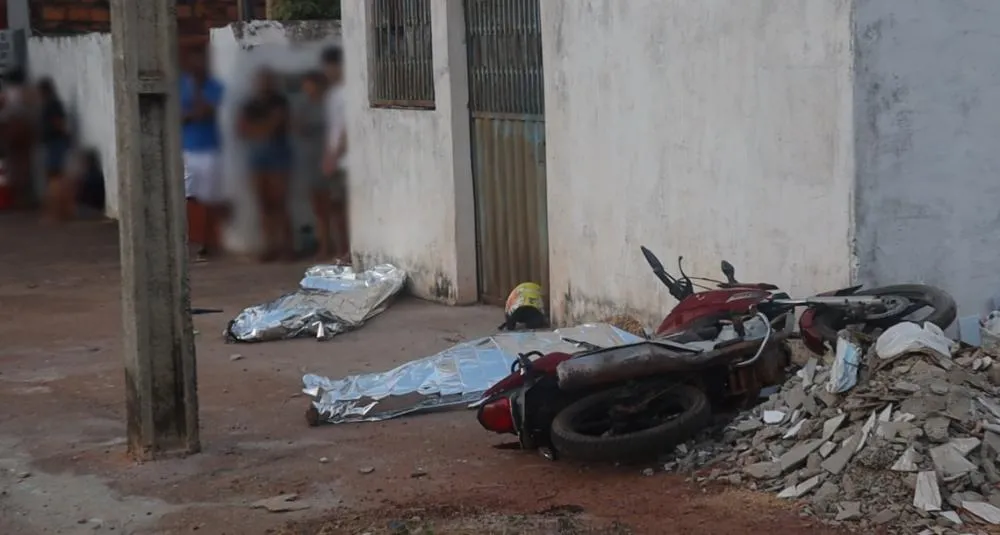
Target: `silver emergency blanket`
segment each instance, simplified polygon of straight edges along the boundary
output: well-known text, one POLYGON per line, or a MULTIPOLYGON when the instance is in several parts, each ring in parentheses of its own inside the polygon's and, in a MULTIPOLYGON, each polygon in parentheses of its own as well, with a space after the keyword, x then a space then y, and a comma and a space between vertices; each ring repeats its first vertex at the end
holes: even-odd
POLYGON ((504 333, 458 344, 435 355, 406 363, 388 372, 354 375, 339 379, 331 379, 311 374, 305 375, 303 392, 311 398, 323 421, 338 423, 383 420, 414 412, 467 404, 479 398, 484 391, 510 373, 512 364, 519 354, 530 351, 575 353, 583 350, 577 341, 604 347, 623 345, 640 341, 639 337, 605 324, 588 324, 575 327, 543 332, 524 332, 504 333))
POLYGON ((406 281, 406 272, 392 265, 383 264, 358 273, 351 266, 319 265, 307 269, 297 291, 285 295, 267 303, 246 308, 228 324, 225 334, 228 340, 238 342, 259 342, 310 336, 325 340, 345 331, 359 327, 367 320, 385 310, 390 299, 402 289, 406 281))

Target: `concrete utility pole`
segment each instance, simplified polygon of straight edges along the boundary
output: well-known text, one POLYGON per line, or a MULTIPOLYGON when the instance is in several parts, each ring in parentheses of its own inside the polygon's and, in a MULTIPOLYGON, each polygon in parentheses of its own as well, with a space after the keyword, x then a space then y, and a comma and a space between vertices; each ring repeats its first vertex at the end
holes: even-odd
POLYGON ((186 242, 186 214, 183 190, 178 92, 178 61, 175 0, 110 0, 114 63, 114 91, 116 119, 122 278, 128 445, 130 454, 139 459, 198 452, 200 448, 194 343, 190 312, 186 242))

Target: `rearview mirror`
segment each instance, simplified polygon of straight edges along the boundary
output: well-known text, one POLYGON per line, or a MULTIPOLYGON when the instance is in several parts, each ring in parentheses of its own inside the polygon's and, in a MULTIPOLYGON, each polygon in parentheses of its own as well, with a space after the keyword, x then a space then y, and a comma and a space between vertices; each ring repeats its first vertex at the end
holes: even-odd
POLYGON ((721 264, 721 269, 723 273, 726 277, 729 284, 736 284, 735 274, 735 270, 733 266, 727 261, 723 260, 721 264))

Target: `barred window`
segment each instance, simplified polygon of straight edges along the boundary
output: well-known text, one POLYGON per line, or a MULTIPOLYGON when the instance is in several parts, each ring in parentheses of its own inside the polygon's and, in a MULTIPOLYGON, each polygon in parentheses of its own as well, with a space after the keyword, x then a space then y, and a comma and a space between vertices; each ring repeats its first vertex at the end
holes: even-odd
POLYGON ((422 109, 434 109, 435 105, 431 35, 431 15, 430 0, 368 0, 370 33, 368 51, 370 69, 369 96, 371 107, 422 109))

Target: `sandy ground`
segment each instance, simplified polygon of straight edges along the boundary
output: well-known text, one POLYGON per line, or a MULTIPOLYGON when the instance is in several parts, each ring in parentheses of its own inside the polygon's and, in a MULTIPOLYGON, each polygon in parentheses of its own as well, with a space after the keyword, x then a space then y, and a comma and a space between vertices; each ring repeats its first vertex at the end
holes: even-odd
POLYGON ((413 416, 388 422, 308 428, 303 417, 308 401, 298 394, 303 371, 335 375, 388 369, 407 360, 436 352, 462 340, 491 333, 500 320, 500 310, 484 307, 448 308, 405 298, 358 331, 324 343, 306 340, 235 346, 222 342, 223 325, 242 308, 294 288, 305 264, 260 266, 233 260, 192 266, 194 306, 225 308, 226 314, 196 317, 203 453, 188 458, 137 464, 125 457, 124 416, 116 226, 108 223, 75 223, 66 227, 44 227, 21 215, 0 216, 0 534, 134 533, 285 534, 422 533, 685 533, 738 534, 780 530, 782 534, 831 533, 800 518, 795 506, 750 493, 697 488, 674 476, 642 476, 639 469, 549 462, 534 454, 495 447, 509 440, 483 431, 468 411, 413 416), (297 493, 306 510, 274 514, 247 507, 253 501, 285 493, 297 493))

